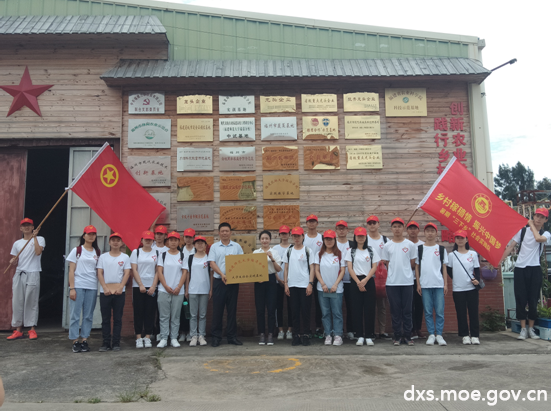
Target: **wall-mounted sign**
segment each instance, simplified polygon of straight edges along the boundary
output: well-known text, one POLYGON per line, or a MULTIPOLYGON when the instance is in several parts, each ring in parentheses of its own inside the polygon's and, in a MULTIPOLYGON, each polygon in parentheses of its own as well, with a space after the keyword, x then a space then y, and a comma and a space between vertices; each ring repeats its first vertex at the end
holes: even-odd
POLYGON ((219 95, 219 115, 230 114, 240 114, 255 113, 255 99, 254 95, 219 95))
POLYGON ((372 115, 374 116, 345 116, 345 139, 381 139, 380 116, 372 115))
POLYGON ((214 177, 177 177, 177 184, 178 189, 177 200, 179 202, 194 201, 214 201, 214 177))
POLYGON ((262 147, 262 157, 263 169, 264 171, 279 170, 298 170, 298 146, 269 146, 267 147, 262 147))
POLYGON ((212 114, 212 96, 204 95, 189 95, 177 97, 177 114, 212 114))
POLYGON ((263 199, 300 199, 300 192, 299 175, 263 175, 263 199))
POLYGON ((255 171, 255 147, 240 147, 219 147, 219 171, 255 171))
POLYGON ((297 132, 296 117, 261 117, 261 140, 297 140, 297 132))
POLYGON ((426 88, 390 88, 385 90, 385 108, 387 117, 427 116, 427 107, 426 88))
POLYGON ((304 170, 325 170, 340 169, 339 146, 304 146, 304 170))
POLYGON ((171 121, 170 119, 129 119, 128 128, 128 148, 170 148, 171 121))
POLYGON ((177 171, 213 171, 213 148, 202 148, 180 147, 177 150, 177 171))
POLYGON ((320 116, 318 117, 303 117, 303 139, 307 140, 332 139, 338 139, 339 136, 338 131, 338 116, 320 116))
POLYGON ((221 201, 231 201, 252 200, 256 200, 256 176, 220 176, 220 187, 219 189, 221 201))
POLYGON ((260 107, 261 113, 268 113, 287 112, 296 113, 296 98, 291 96, 260 96, 260 107))
POLYGON ((302 102, 302 113, 311 112, 337 112, 337 94, 301 94, 302 102))
POLYGON ((251 141, 255 141, 255 118, 219 118, 219 138, 221 142, 228 142, 251 141))
POLYGON ((154 157, 136 156, 129 156, 127 159, 127 168, 131 175, 144 187, 148 187, 171 186, 171 177, 170 156, 158 156, 154 157))
POLYGON ((170 224, 170 219, 171 203, 170 199, 171 193, 150 193, 153 198, 154 198, 162 205, 166 208, 161 214, 158 219, 156 224, 170 224))
POLYGON ((267 230, 278 230, 282 225, 286 225, 289 227, 293 227, 300 226, 300 205, 278 205, 276 206, 263 206, 263 228, 267 230))
POLYGON ((165 113, 165 92, 154 92, 142 91, 140 92, 129 92, 129 99, 128 114, 161 114, 165 113))
POLYGON ((182 231, 187 228, 192 228, 197 231, 209 231, 213 230, 213 207, 205 205, 204 206, 186 207, 177 207, 177 230, 182 231))
POLYGON ((177 120, 177 142, 213 142, 213 118, 191 119, 183 119, 181 118, 177 120))
POLYGON ((383 168, 382 159, 382 154, 381 145, 364 145, 362 146, 346 146, 347 156, 347 169, 379 169, 383 168))
POLYGON ((252 254, 253 252, 256 248, 256 244, 257 236, 255 235, 247 234, 244 234, 240 235, 232 235, 231 238, 232 241, 236 242, 242 247, 244 254, 252 254))
POLYGON ((220 222, 228 222, 234 231, 242 231, 257 230, 257 206, 220 206, 220 222))
POLYGON ((374 111, 379 111, 379 93, 356 92, 358 93, 347 93, 343 95, 344 112, 374 111))

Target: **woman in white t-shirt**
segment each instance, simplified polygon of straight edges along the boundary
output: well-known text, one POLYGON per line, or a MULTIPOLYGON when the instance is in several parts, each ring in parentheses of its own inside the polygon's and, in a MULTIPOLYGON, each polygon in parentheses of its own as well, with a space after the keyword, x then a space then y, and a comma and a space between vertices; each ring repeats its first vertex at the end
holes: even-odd
POLYGON ((261 247, 252 253, 266 253, 268 262, 268 281, 262 282, 256 282, 254 285, 255 301, 257 320, 257 327, 259 334, 259 345, 274 345, 273 334, 276 324, 276 306, 277 288, 276 273, 281 270, 281 257, 277 252, 272 250, 270 246, 271 238, 271 233, 267 230, 260 232, 259 239, 261 243, 261 247), (265 307, 268 314, 268 332, 266 340, 265 338, 266 325, 265 323, 265 307))
POLYGON ((291 230, 292 239, 294 244, 293 248, 288 249, 282 261, 285 265, 284 273, 285 293, 291 300, 294 335, 292 341, 292 346, 302 345, 306 346, 310 345, 310 341, 308 333, 310 326, 310 320, 311 298, 313 290, 314 274, 314 254, 308 247, 303 245, 304 237, 304 230, 300 227, 296 227, 291 230))
POLYGON ((463 344, 468 345, 472 344, 479 345, 479 290, 480 270, 479 257, 477 253, 470 249, 467 238, 467 232, 462 229, 454 233, 455 239, 455 244, 452 252, 449 256, 447 266, 448 275, 452 278, 453 298, 455 305, 457 315, 458 331, 458 335, 463 338, 463 344), (469 317, 469 327, 468 324, 468 315, 469 317))
MULTIPOLYGON (((276 278, 278 284, 276 302, 276 317, 277 325, 279 330, 277 339, 283 341, 284 337, 291 340, 293 336, 292 333, 292 314, 290 298, 285 295, 284 270, 284 264, 282 261, 281 265, 281 270, 277 273, 276 278), (287 303, 287 317, 288 329, 286 333, 284 333, 283 320, 284 298, 287 303)), ((273 247, 273 250, 280 255, 281 262, 284 257, 290 245, 289 241, 291 229, 288 226, 282 225, 279 230, 280 244, 273 247)))
POLYGON ((90 225, 84 228, 84 232, 80 239, 78 247, 73 248, 66 259, 69 263, 69 286, 70 290, 69 297, 70 320, 69 333, 69 337, 73 342, 72 350, 74 353, 90 351, 88 341, 92 327, 94 310, 96 305, 98 282, 96 268, 99 257, 101 253, 97 241, 97 231, 94 226, 90 225), (82 323, 78 325, 82 314, 82 323))
POLYGON ((206 334, 206 321, 208 302, 212 296, 212 278, 208 256, 206 252, 207 246, 207 241, 205 237, 201 236, 196 236, 193 241, 195 249, 195 253, 191 254, 184 262, 186 274, 186 289, 185 296, 189 302, 191 318, 190 319, 190 331, 191 335, 190 346, 197 346, 198 342, 200 346, 206 346, 207 342, 205 338, 206 334))
POLYGON ((150 231, 143 232, 141 241, 142 247, 132 251, 130 258, 131 267, 133 276, 133 299, 134 325, 136 337, 136 348, 152 348, 151 337, 154 330, 154 324, 157 307, 157 296, 154 284, 157 284, 156 274, 157 260, 159 257, 159 251, 152 249, 155 234, 150 231))
POLYGON ((180 235, 174 231, 167 235, 169 251, 163 252, 158 261, 157 273, 159 282, 158 308, 159 310, 161 339, 157 347, 162 348, 167 347, 167 343, 170 333, 171 347, 180 347, 178 339, 180 324, 181 309, 184 299, 184 287, 186 280, 186 265, 183 252, 178 250, 180 243, 180 235))
POLYGON ((375 329, 376 290, 374 277, 380 257, 368 244, 367 239, 367 230, 363 227, 357 227, 354 231, 354 240, 351 248, 343 259, 347 262, 349 272, 351 279, 356 285, 351 288, 351 292, 353 311, 353 319, 355 323, 355 329, 358 339, 356 345, 362 346, 366 340, 367 345, 375 345, 372 339, 375 329))
POLYGON ((343 294, 343 279, 345 271, 345 262, 342 258, 341 252, 336 243, 336 233, 332 230, 326 230, 323 235, 323 244, 319 253, 315 254, 315 271, 317 279, 318 298, 322 314, 322 323, 324 328, 325 338, 325 345, 332 345, 332 332, 334 335, 333 345, 338 346, 343 345, 343 316, 342 312, 343 294))

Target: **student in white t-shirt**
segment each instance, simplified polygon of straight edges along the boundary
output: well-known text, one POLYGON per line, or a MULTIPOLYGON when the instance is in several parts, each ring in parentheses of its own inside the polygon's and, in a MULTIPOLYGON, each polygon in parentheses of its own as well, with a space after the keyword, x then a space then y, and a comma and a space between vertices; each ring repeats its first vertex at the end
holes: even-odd
POLYGON ((152 249, 158 251, 161 256, 162 251, 163 252, 168 251, 169 248, 165 245, 166 240, 168 231, 166 227, 162 225, 158 225, 155 229, 154 231, 155 237, 155 242, 152 246, 152 249))
POLYGON ((105 352, 111 350, 116 351, 120 351, 120 341, 122 326, 122 319, 125 302, 125 286, 129 278, 131 269, 130 258, 125 254, 120 251, 123 244, 121 233, 112 233, 109 239, 110 251, 101 255, 98 261, 97 270, 98 279, 100 284, 100 309, 102 317, 102 333, 103 343, 99 350, 101 352, 105 352), (112 328, 112 319, 113 321, 113 331, 112 328))
POLYGON ((514 237, 506 249, 502 259, 503 260, 509 255, 517 244, 520 244, 519 251, 514 270, 514 292, 516 303, 516 317, 520 321, 521 331, 518 339, 523 340, 529 337, 533 339, 541 339, 534 331, 534 322, 538 318, 537 307, 540 291, 542 284, 542 272, 540 262, 540 258, 546 247, 545 246, 550 244, 551 236, 550 232, 544 230, 543 226, 548 220, 549 214, 549 210, 545 208, 540 208, 535 211, 532 220, 529 220, 528 225, 520 230, 514 237), (526 312, 526 306, 530 308, 526 312))
MULTIPOLYGON (((322 236, 321 234, 317 232, 318 223, 318 217, 314 214, 310 214, 306 219, 307 232, 306 232, 303 244, 315 254, 319 253, 323 243, 322 236)), ((315 325, 316 327, 314 336, 318 338, 323 338, 322 323, 321 318, 322 314, 318 299, 317 280, 315 276, 314 281, 313 292, 314 298, 312 299, 315 307, 315 325)), ((309 325, 308 331, 309 335, 313 335, 309 325)))
MULTIPOLYGON (((353 341, 355 337, 352 301, 351 296, 351 280, 347 265, 345 265, 345 273, 343 279, 343 285, 344 289, 343 294, 343 298, 345 302, 346 312, 347 314, 345 323, 347 332, 343 334, 353 341)), ((341 220, 336 223, 336 231, 337 237, 336 242, 338 247, 342 254, 343 259, 351 247, 353 242, 347 239, 348 231, 348 222, 341 220)))
POLYGON ((447 273, 452 278, 453 298, 457 316, 458 330, 458 334, 462 339, 463 345, 479 345, 479 291, 478 287, 480 278, 480 270, 479 257, 477 253, 470 249, 467 237, 467 232, 462 229, 454 233, 455 243, 452 253, 449 255, 447 273), (468 324, 468 314, 469 316, 469 327, 468 324))
POLYGON ((351 287, 352 309, 351 313, 355 322, 355 329, 358 337, 356 345, 362 346, 366 340, 367 345, 371 346, 375 345, 372 339, 374 333, 375 321, 376 297, 376 290, 374 278, 378 263, 380 260, 379 255, 368 245, 367 238, 367 230, 363 227, 357 227, 354 231, 354 240, 350 250, 348 250, 344 258, 347 263, 353 286, 351 287))
POLYGON ((422 296, 425 315, 426 326, 429 334, 426 345, 434 345, 435 341, 441 346, 445 346, 446 343, 442 335, 443 331, 444 323, 445 297, 448 291, 446 268, 448 261, 448 256, 445 248, 436 244, 437 232, 437 226, 433 223, 428 223, 424 229, 426 243, 419 245, 416 258, 416 290, 417 294, 422 296), (433 316, 434 310, 436 320, 434 324, 433 316))
MULTIPOLYGON (((181 247, 184 254, 184 262, 186 266, 188 259, 191 254, 195 253, 194 242, 194 238, 196 233, 193 228, 186 228, 183 233, 183 239, 184 243, 181 247)), ((192 337, 190 331, 190 321, 186 318, 184 308, 183 304, 181 312, 181 317, 179 335, 178 342, 184 342, 186 341, 191 342, 192 337)))
POLYGON ((413 293, 414 275, 412 270, 415 263, 417 249, 412 242, 403 237, 404 225, 404 221, 400 218, 396 218, 391 221, 391 227, 393 234, 393 238, 385 244, 380 256, 383 261, 387 261, 388 265, 388 275, 386 283, 386 289, 391 311, 394 336, 393 344, 397 346, 403 343, 413 346, 415 342, 411 339, 412 321, 412 301, 413 293))
MULTIPOLYGON (((280 262, 281 269, 277 274, 276 279, 278 283, 276 302, 276 315, 277 325, 279 330, 277 339, 283 341, 284 337, 291 340, 293 336, 292 333, 292 318, 291 301, 289 297, 285 295, 284 270, 284 263, 280 262), (287 312, 287 321, 288 329, 286 333, 284 333, 283 313, 284 305, 284 299, 286 300, 287 312)), ((288 226, 282 225, 279 230, 280 244, 273 247, 274 252, 279 253, 281 261, 282 261, 285 254, 290 246, 289 239, 291 230, 288 226)))
POLYGON ((319 294, 319 302, 322 313, 322 321, 324 328, 325 340, 324 345, 332 345, 332 334, 334 335, 333 346, 339 346, 343 344, 343 317, 342 313, 343 295, 343 285, 342 281, 345 270, 345 262, 336 243, 336 233, 332 230, 326 230, 323 235, 323 244, 319 253, 315 254, 314 264, 316 276, 318 280, 317 286, 319 294))
POLYGON ((190 334, 191 332, 190 346, 195 347, 199 343, 200 346, 206 346, 207 342, 205 338, 206 334, 206 321, 208 302, 212 296, 212 274, 206 251, 207 247, 207 241, 205 237, 201 236, 196 236, 193 241, 195 249, 195 253, 189 253, 187 258, 185 257, 184 263, 186 274, 186 290, 185 295, 189 302, 191 318, 190 319, 190 334))
POLYGON ((294 227, 291 232, 294 245, 293 248, 289 248, 283 258, 285 265, 284 273, 285 293, 291 300, 294 335, 292 341, 292 346, 302 345, 306 346, 310 345, 310 339, 308 332, 310 323, 311 297, 313 291, 314 279, 314 253, 308 247, 303 244, 304 236, 304 230, 300 227, 294 227))
POLYGON ((160 318, 161 339, 157 347, 162 348, 166 347, 169 336, 171 346, 176 348, 180 346, 178 339, 180 324, 181 308, 183 304, 185 291, 186 273, 186 265, 183 252, 178 250, 180 243, 180 235, 174 231, 168 234, 168 244, 169 250, 161 254, 158 263, 157 273, 159 284, 158 306, 160 318))
POLYGON ((157 295, 154 283, 157 284, 156 274, 157 260, 159 257, 159 251, 152 249, 155 234, 150 231, 143 232, 141 241, 142 247, 132 251, 130 258, 131 267, 133 276, 133 301, 134 323, 136 338, 136 348, 152 348, 151 337, 154 330, 154 324, 157 308, 157 295))
MULTIPOLYGON (((412 316, 412 321, 413 325, 412 332, 412 339, 425 338, 421 330, 424 311, 422 297, 417 291, 417 283, 415 275, 415 270, 413 267, 414 282, 413 293, 412 316)), ((425 243, 418 238, 420 229, 419 224, 415 221, 409 221, 407 228, 406 226, 408 238, 417 248, 425 243)))
POLYGON ((39 229, 34 230, 34 222, 28 218, 24 218, 20 223, 20 229, 23 234, 23 238, 16 241, 13 245, 10 253, 13 257, 10 261, 10 265, 16 265, 16 271, 13 278, 12 291, 12 321, 11 325, 16 328, 13 332, 7 339, 12 340, 23 338, 23 327, 30 327, 28 334, 29 340, 35 340, 38 338, 35 328, 38 322, 39 304, 41 263, 41 256, 45 245, 45 241, 43 237, 37 236, 39 229))
POLYGON ((73 340, 72 352, 90 352, 88 341, 92 327, 93 321, 93 317, 97 299, 98 278, 97 277, 97 263, 101 253, 97 241, 97 232, 95 226, 89 225, 84 228, 84 232, 80 239, 78 247, 73 248, 66 259, 69 263, 69 304, 70 314, 69 339, 73 340), (82 321, 79 327, 81 316, 82 314, 82 321))

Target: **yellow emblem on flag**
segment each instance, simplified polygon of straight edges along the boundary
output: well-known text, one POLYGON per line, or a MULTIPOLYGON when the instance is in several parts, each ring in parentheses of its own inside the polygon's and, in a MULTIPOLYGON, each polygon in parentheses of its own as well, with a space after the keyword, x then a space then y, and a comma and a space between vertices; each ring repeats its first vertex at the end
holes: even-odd
POLYGON ((489 197, 490 196, 480 193, 475 195, 472 199, 471 205, 473 210, 477 216, 481 218, 485 218, 491 213, 492 209, 492 203, 489 197))
POLYGON ((119 178, 119 174, 117 168, 111 164, 106 164, 102 169, 100 175, 101 180, 104 185, 109 188, 115 186, 117 183, 119 178))

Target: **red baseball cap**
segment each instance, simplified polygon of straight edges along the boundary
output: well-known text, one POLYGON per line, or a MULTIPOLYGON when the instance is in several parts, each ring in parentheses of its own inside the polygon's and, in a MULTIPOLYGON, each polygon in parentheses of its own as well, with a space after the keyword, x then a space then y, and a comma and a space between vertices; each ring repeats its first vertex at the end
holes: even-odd
POLYGON ((184 230, 183 235, 184 236, 194 237, 196 232, 195 231, 195 230, 191 228, 187 228, 189 229, 184 230))
POLYGON ((195 242, 200 241, 204 241, 207 245, 207 241, 205 237, 201 236, 198 236, 194 238, 193 242, 195 245, 195 242))
POLYGON ((371 221, 379 222, 379 218, 377 216, 373 215, 372 215, 368 217, 366 221, 367 223, 371 221))
POLYGON ((21 220, 20 225, 26 224, 30 224, 34 226, 34 223, 32 219, 28 218, 23 218, 25 219, 21 220))
POLYGON ((356 227, 354 231, 354 235, 362 235, 366 236, 367 234, 367 230, 363 227, 356 227))
POLYGON ((162 225, 160 225, 155 228, 155 233, 160 233, 167 234, 168 230, 166 229, 168 228, 162 225))
POLYGON ((410 221, 407 226, 408 229, 411 226, 416 226, 417 228, 421 228, 420 227, 418 223, 414 221, 410 221))
POLYGON ((336 233, 332 230, 326 230, 323 234, 323 238, 336 238, 336 233))
POLYGON ((303 228, 299 227, 295 227, 291 230, 291 234, 294 235, 303 235, 304 233, 304 232, 303 228))
POLYGON ((391 221, 391 225, 392 225, 396 222, 398 222, 402 224, 404 227, 405 223, 404 220, 401 218, 397 218, 399 217, 395 218, 391 221))
POLYGON ((310 214, 306 219, 307 223, 310 220, 314 220, 318 221, 318 217, 316 215, 312 214, 310 214))
MULTIPOLYGON (((548 218, 549 216, 549 210, 545 208, 540 208, 535 211, 535 214, 539 214, 544 216, 548 218)), ((31 221, 32 223, 32 220, 31 221)))
POLYGON ((341 220, 336 223, 336 227, 340 225, 347 227, 348 227, 348 225, 346 221, 342 220, 341 220))
POLYGON ((144 231, 142 234, 142 239, 147 239, 154 240, 154 233, 150 231, 144 231))
POLYGON ((459 230, 454 233, 454 237, 462 237, 467 238, 467 232, 464 230, 459 230))
POLYGON ((280 227, 279 232, 280 233, 287 233, 289 234, 291 230, 288 226, 284 225, 280 227))
POLYGON ((97 233, 97 231, 95 227, 91 225, 84 227, 84 232, 85 234, 90 233, 97 233))
POLYGON ((122 235, 120 233, 116 232, 112 234, 111 234, 109 238, 112 239, 110 238, 116 237, 121 238, 122 241, 122 235))
POLYGON ((431 223, 426 224, 426 227, 425 225, 424 230, 428 228, 429 227, 433 227, 437 232, 438 230, 437 226, 433 223, 429 222, 431 223))
POLYGON ((172 231, 172 232, 168 234, 167 238, 176 238, 180 240, 180 236, 176 231, 172 231))

